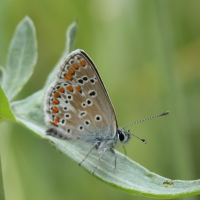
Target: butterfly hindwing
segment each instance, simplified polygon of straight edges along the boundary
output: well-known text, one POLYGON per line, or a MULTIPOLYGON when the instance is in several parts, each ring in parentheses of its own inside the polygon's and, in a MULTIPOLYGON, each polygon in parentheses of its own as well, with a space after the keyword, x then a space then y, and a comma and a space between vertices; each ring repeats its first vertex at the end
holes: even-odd
POLYGON ((89 140, 90 136, 98 135, 109 136, 113 136, 116 132, 117 127, 117 123, 115 114, 114 109, 104 85, 98 72, 94 64, 87 54, 82 50, 77 50, 69 54, 63 64, 60 68, 56 82, 51 85, 48 90, 46 96, 46 106, 47 120, 54 128, 50 130, 54 130, 62 131, 62 135, 64 134, 70 138, 77 137, 82 137, 83 140, 89 140))

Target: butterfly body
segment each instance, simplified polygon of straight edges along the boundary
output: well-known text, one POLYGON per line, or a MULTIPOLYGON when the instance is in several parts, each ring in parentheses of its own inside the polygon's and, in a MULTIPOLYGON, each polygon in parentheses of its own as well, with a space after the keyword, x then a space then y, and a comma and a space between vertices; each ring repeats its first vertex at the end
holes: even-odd
POLYGON ((84 135, 80 135, 76 137, 74 137, 70 135, 67 136, 64 130, 54 127, 49 129, 46 132, 47 135, 50 135, 58 138, 72 140, 80 140, 81 142, 85 142, 95 146, 98 151, 99 149, 99 152, 102 152, 103 149, 113 149, 120 145, 121 144, 126 144, 130 139, 130 133, 125 131, 121 128, 118 128, 117 132, 115 133, 114 137, 108 136, 104 137, 104 136, 97 134, 99 133, 83 136, 84 135))

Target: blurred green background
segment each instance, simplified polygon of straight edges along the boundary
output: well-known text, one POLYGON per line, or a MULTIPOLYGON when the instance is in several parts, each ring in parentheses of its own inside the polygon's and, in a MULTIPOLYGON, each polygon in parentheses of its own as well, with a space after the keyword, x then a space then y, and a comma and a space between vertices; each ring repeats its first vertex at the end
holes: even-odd
MULTIPOLYGON (((38 43, 38 60, 35 71, 31 79, 20 94, 15 100, 23 99, 42 88, 48 74, 59 59, 65 44, 65 32, 67 28, 74 20, 78 19, 78 33, 74 49, 84 49, 94 61, 100 73, 116 111, 119 126, 123 127, 129 123, 170 110, 170 115, 135 125, 130 127, 131 132, 147 140, 147 146, 134 137, 126 147, 129 157, 142 165, 151 171, 171 179, 191 180, 200 178, 200 161, 199 157, 200 145, 200 0, 164 0, 84 0, 65 1, 39 0, 30 1, 24 0, 0 0, 0 65, 6 66, 6 57, 11 39, 18 23, 27 15, 32 19, 36 27, 38 43)), ((136 199, 143 200, 147 197, 133 196, 120 191, 96 179, 76 163, 53 148, 49 143, 38 138, 25 128, 10 122, 1 124, 0 135, 0 145, 4 181, 7 200, 37 200, 93 199, 97 200, 108 199, 122 200, 136 199)), ((188 200, 198 200, 200 196, 185 197, 188 200)), ((117 149, 123 152, 122 146, 117 149)))

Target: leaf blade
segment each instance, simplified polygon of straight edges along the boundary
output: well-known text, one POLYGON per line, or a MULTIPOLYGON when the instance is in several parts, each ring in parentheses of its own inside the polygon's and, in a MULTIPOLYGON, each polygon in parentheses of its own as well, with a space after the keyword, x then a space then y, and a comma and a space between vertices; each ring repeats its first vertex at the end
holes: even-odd
POLYGON ((5 120, 14 121, 15 121, 15 118, 10 108, 9 102, 6 96, 6 95, 3 90, 0 84, 0 122, 5 120))
MULTIPOLYGON (((117 167, 116 171, 114 168, 114 157, 112 153, 106 153, 101 162, 94 175, 99 179, 127 193, 141 195, 149 197, 162 198, 176 198, 181 197, 188 196, 200 193, 200 180, 191 181, 171 180, 151 172, 137 163, 126 157, 122 154, 118 152, 117 167)), ((46 127, 44 120, 44 114, 41 110, 42 104, 41 100, 44 95, 43 90, 42 90, 29 97, 25 100, 16 102, 12 104, 13 109, 17 117, 17 120, 35 133, 40 137, 51 142, 56 148, 66 155, 70 157, 78 163, 83 159, 88 152, 90 148, 87 144, 81 144, 76 142, 72 142, 65 140, 59 139, 49 136, 45 135, 45 131, 49 127, 46 127), (27 107, 31 107, 31 112, 27 111, 27 107), (32 118, 32 116, 36 115, 41 117, 37 118, 39 117, 32 118), (22 118, 22 112, 24 115, 22 118)), ((83 166, 88 172, 92 172, 99 158, 99 153, 95 149, 85 161, 84 160, 83 166)))
MULTIPOLYGON (((109 151, 102 160, 98 168, 95 173, 95 176, 102 181, 125 192, 132 194, 143 195, 143 196, 161 198, 175 198, 179 197, 188 196, 200 193, 200 180, 192 181, 185 181, 175 180, 173 181, 167 178, 163 177, 151 172, 123 155, 120 153, 118 153, 117 169, 114 171, 114 157, 109 151)), ((55 78, 61 62, 65 56, 69 53, 67 49, 71 49, 66 46, 64 53, 67 53, 63 55, 49 76, 44 88, 27 98, 21 101, 13 102, 11 106, 14 112, 19 123, 25 126, 31 130, 38 136, 44 139, 49 141, 58 149, 63 153, 79 163, 85 156, 88 152, 90 147, 86 144, 81 144, 74 142, 59 139, 46 135, 45 131, 48 127, 45 125, 43 107, 45 90, 49 85, 55 78)), ((93 171, 99 156, 98 152, 94 150, 82 165, 89 173, 93 171)))
POLYGON ((3 87, 7 95, 9 100, 13 99, 19 92, 21 90, 32 74, 37 60, 37 48, 36 33, 34 25, 32 21, 29 17, 25 17, 19 24, 17 27, 14 35, 10 45, 7 63, 6 70, 6 75, 3 87))
POLYGON ((0 68, 0 84, 2 85, 5 78, 5 74, 6 76, 5 71, 5 70, 1 65, 0 68))

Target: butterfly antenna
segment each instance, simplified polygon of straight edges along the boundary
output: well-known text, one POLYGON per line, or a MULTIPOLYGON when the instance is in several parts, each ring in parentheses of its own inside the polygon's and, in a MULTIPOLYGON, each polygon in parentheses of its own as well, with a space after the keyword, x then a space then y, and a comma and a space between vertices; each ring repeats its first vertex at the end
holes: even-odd
POLYGON ((145 139, 142 139, 135 135, 129 132, 131 131, 129 129, 128 132, 129 133, 135 137, 140 140, 146 144, 147 143, 145 139))
MULTIPOLYGON (((131 125, 141 122, 155 118, 169 114, 169 111, 165 112, 161 114, 151 117, 141 120, 134 122, 129 124, 122 129, 124 129, 131 125)), ((138 139, 140 139, 139 137, 138 139)), ((133 135, 133 134, 132 133, 132 135, 133 135)))

